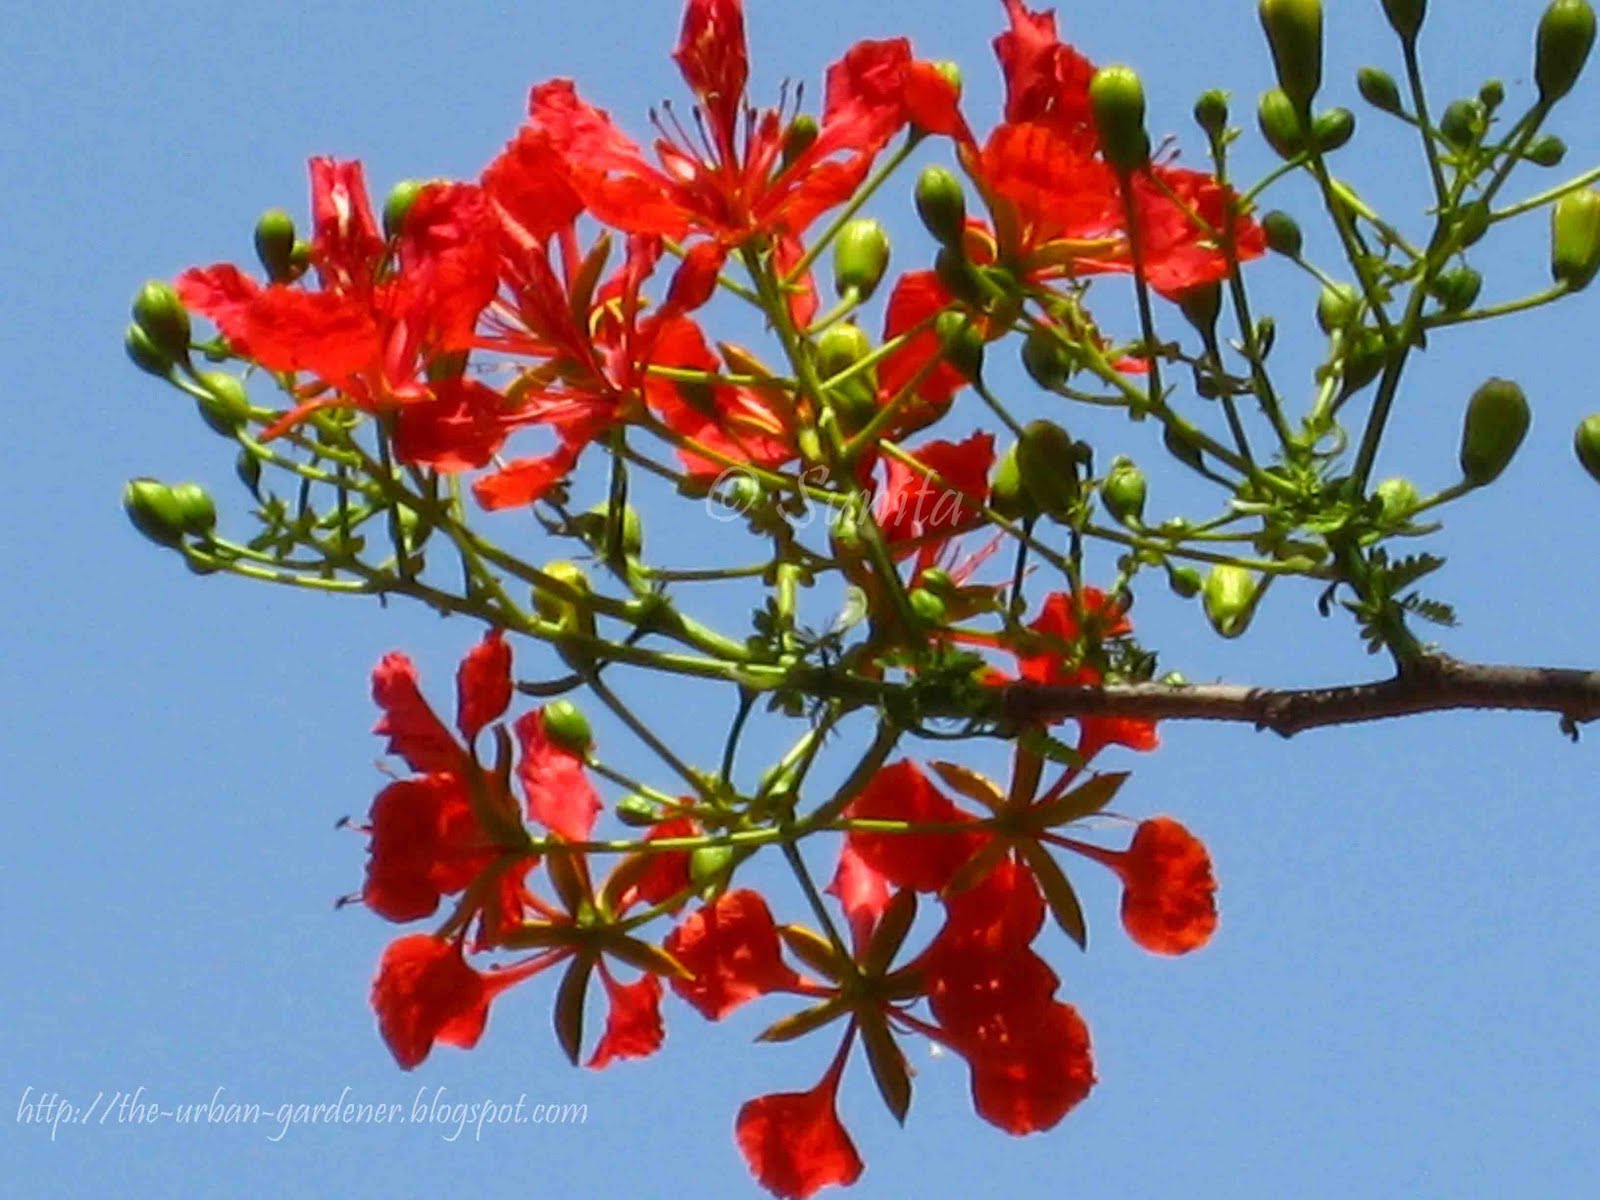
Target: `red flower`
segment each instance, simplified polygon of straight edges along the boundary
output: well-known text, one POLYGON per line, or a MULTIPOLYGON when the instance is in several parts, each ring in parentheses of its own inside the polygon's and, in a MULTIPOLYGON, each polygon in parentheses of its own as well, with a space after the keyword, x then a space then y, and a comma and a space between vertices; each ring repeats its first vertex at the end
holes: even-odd
POLYGON ((518 772, 527 801, 528 815, 553 832, 573 841, 585 841, 593 828, 595 819, 602 806, 595 788, 584 772, 584 758, 567 747, 551 741, 545 731, 543 710, 535 710, 518 719, 513 728, 522 746, 518 772))
POLYGON ((298 391, 302 402, 263 434, 273 438, 322 406, 352 406, 368 412, 399 412, 395 452, 405 460, 452 471, 486 463, 506 432, 496 421, 502 398, 482 384, 462 379, 459 370, 435 370, 435 365, 470 348, 477 316, 494 295, 496 276, 489 208, 479 188, 462 184, 433 184, 418 194, 392 253, 373 220, 360 164, 311 159, 313 219, 312 258, 320 289, 313 292, 283 281, 263 287, 230 264, 193 269, 180 276, 176 287, 186 306, 213 319, 236 352, 275 372, 309 372, 315 379, 298 391))
POLYGON ((765 901, 755 891, 735 889, 684 919, 666 938, 662 948, 691 973, 691 979, 674 978, 671 982, 674 991, 711 1021, 719 1020, 759 994, 796 987, 799 978, 782 960, 777 929, 765 901))
MULTIPOLYGON (((1086 661, 1105 640, 1128 635, 1132 630, 1124 612, 1097 588, 1085 587, 1076 603, 1068 593, 1053 593, 1045 599, 1040 615, 1028 626, 1046 639, 1048 648, 1018 651, 1021 677, 1040 683, 1059 686, 1092 685, 1102 682, 1101 670, 1086 661)), ((1106 745, 1115 744, 1141 751, 1150 751, 1160 745, 1154 721, 1142 718, 1118 717, 1081 717, 1078 749, 1087 760, 1106 745)))
POLYGON ((619 1059, 648 1057, 661 1047, 665 1036, 659 1010, 662 988, 655 975, 645 974, 632 984, 623 984, 616 981, 602 962, 598 969, 610 1003, 605 1030, 588 1064, 589 1068, 600 1069, 619 1059))
POLYGON ((978 523, 989 488, 988 477, 994 461, 994 439, 990 434, 976 433, 959 443, 941 440, 929 442, 911 451, 915 458, 944 481, 939 483, 895 458, 886 463, 886 485, 878 501, 876 519, 890 543, 936 538, 920 546, 919 564, 932 564, 947 539, 978 523))
POLYGON ((694 139, 669 110, 655 145, 658 167, 613 126, 608 115, 581 102, 569 81, 560 80, 537 86, 530 97, 530 121, 572 163, 571 184, 595 218, 629 232, 683 238, 695 231, 710 238, 715 248, 691 257, 679 271, 691 277, 673 288, 686 303, 710 294, 706 283, 726 253, 759 236, 774 240, 800 235, 819 214, 849 199, 864 179, 876 155, 909 117, 908 96, 919 113, 935 124, 949 124, 954 112, 954 89, 914 66, 905 40, 860 43, 829 70, 819 133, 812 145, 783 163, 784 120, 776 110, 751 111, 744 96, 749 71, 742 8, 738 0, 690 0, 674 58, 695 97, 703 138, 694 139), (901 87, 910 74, 916 87, 901 87))
MULTIPOLYGON (((969 859, 982 840, 981 835, 950 832, 879 834, 852 830, 847 836, 847 844, 866 866, 898 886, 924 892, 940 892, 969 859)), ((892 820, 923 824, 965 823, 973 820, 939 791, 915 763, 906 760, 880 768, 851 802, 845 812, 846 818, 892 820)))
POLYGON ((756 1181, 777 1197, 804 1198, 829 1185, 850 1186, 860 1177, 864 1164, 836 1112, 837 1094, 848 1042, 818 1084, 808 1092, 769 1094, 743 1104, 736 1119, 736 1140, 756 1181))
POLYGON ((502 991, 534 972, 526 966, 481 973, 465 964, 459 945, 423 933, 399 938, 385 949, 371 992, 371 1002, 376 1013, 381 1035, 401 1067, 409 1071, 426 1059, 436 1041, 466 1049, 475 1046, 484 1031, 490 1002, 502 991))
POLYGON ((1141 822, 1127 851, 1115 852, 1063 838, 1060 843, 1113 869, 1123 881, 1122 921, 1131 938, 1140 946, 1155 953, 1174 955, 1186 953, 1207 943, 1217 926, 1216 884, 1206 847, 1177 821, 1162 816, 1141 822))
POLYGON ((479 824, 460 778, 447 773, 393 782, 376 797, 369 817, 370 855, 361 899, 371 910, 390 921, 409 922, 435 913, 442 896, 462 892, 500 853, 479 824))

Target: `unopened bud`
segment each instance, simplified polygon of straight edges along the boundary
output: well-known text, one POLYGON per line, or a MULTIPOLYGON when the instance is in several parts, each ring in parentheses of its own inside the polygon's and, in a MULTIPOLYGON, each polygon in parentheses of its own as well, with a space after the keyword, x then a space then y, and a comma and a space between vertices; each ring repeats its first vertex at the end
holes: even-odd
POLYGON ((810 114, 802 113, 795 116, 785 130, 782 145, 783 166, 788 167, 815 143, 820 131, 817 119, 810 114))
POLYGON ((170 362, 180 362, 188 357, 191 332, 189 316, 174 288, 163 280, 151 280, 144 285, 136 296, 132 308, 133 321, 145 334, 151 346, 170 362))
POLYGON ((1588 0, 1553 0, 1542 15, 1536 34, 1535 74, 1542 104, 1549 105, 1562 98, 1572 89, 1583 69, 1596 36, 1596 15, 1588 0))
POLYGON ((927 166, 918 177, 914 195, 915 206, 920 219, 931 235, 943 245, 959 250, 964 231, 966 210, 964 192, 960 182, 952 172, 940 166, 927 166))
POLYGON ((1558 135, 1546 134, 1538 137, 1524 150, 1524 157, 1535 165, 1548 168, 1559 165, 1565 156, 1567 148, 1566 144, 1558 135))
POLYGON ((1066 522, 1079 497, 1078 450, 1070 434, 1059 425, 1047 420, 1036 420, 1025 426, 1016 446, 1016 460, 1023 487, 1036 510, 1066 522))
POLYGON ((288 279, 293 271, 292 257, 296 239, 296 232, 293 218, 283 209, 271 209, 263 213, 255 228, 254 241, 256 252, 269 281, 278 282, 288 279))
POLYGON ((1600 412, 1588 416, 1577 427, 1574 438, 1574 450, 1579 462, 1596 482, 1600 484, 1600 412))
POLYGON ((907 594, 908 605, 913 615, 921 622, 929 626, 938 627, 945 623, 947 616, 946 601, 931 591, 922 587, 913 587, 907 594))
POLYGON ((403 229, 406 218, 420 193, 426 185, 425 181, 412 179, 399 182, 393 187, 385 202, 382 219, 385 236, 390 239, 398 237, 403 229))
POLYGON ((635 828, 643 828, 653 826, 662 820, 662 805, 656 801, 636 793, 631 793, 622 797, 615 806, 616 815, 623 824, 635 828))
POLYGON ((1213 139, 1219 138, 1225 129, 1229 118, 1228 93, 1220 89, 1211 89, 1202 93, 1196 100, 1193 111, 1194 118, 1202 130, 1213 139))
POLYGON ((552 743, 577 755, 584 755, 592 744, 592 734, 588 720, 583 713, 572 701, 562 699, 553 701, 542 709, 544 733, 552 743))
POLYGON ((1459 99, 1449 103, 1440 119, 1439 128, 1441 135, 1448 144, 1458 150, 1468 149, 1478 142, 1487 128, 1487 116, 1479 101, 1459 99))
POLYGON ((1323 20, 1321 0, 1260 0, 1259 17, 1271 49, 1280 85, 1301 114, 1308 114, 1311 102, 1321 85, 1323 20))
POLYGON ((1104 158, 1114 168, 1126 172, 1144 165, 1149 160, 1150 144, 1145 128, 1145 99, 1141 79, 1131 67, 1119 64, 1100 68, 1090 81, 1089 96, 1095 124, 1104 158))
POLYGON ((165 546, 176 546, 181 542, 184 529, 184 510, 168 486, 152 478, 139 478, 130 481, 124 489, 123 504, 126 514, 137 529, 153 542, 165 546))
POLYGON ((815 346, 817 370, 824 379, 837 375, 865 358, 872 350, 871 338, 858 326, 847 322, 832 325, 818 337, 815 346))
POLYGON ((989 507, 1006 519, 1016 521, 1029 519, 1038 515, 1038 510, 1023 485, 1017 454, 1017 446, 1013 445, 1002 456, 997 465, 991 486, 989 507))
POLYGON ((1384 11, 1391 26, 1404 42, 1409 43, 1414 41, 1424 20, 1426 9, 1426 0, 1382 0, 1384 11))
POLYGON ((1464 478, 1474 487, 1490 484, 1505 470, 1523 441, 1532 420, 1528 402, 1521 388, 1512 381, 1493 377, 1476 390, 1469 401, 1464 421, 1459 459, 1464 478))
POLYGON ((1489 79, 1479 88, 1478 99, 1485 109, 1491 112, 1498 108, 1503 102, 1506 95, 1503 83, 1498 79, 1489 79))
POLYGON ((1384 521, 1393 523, 1401 521, 1414 511, 1420 502, 1420 496, 1414 484, 1408 478, 1394 477, 1379 483, 1373 492, 1381 504, 1381 516, 1384 521))
POLYGON ((1045 390, 1054 390, 1064 384, 1074 368, 1074 358, 1069 349, 1055 332, 1047 328, 1033 328, 1023 342, 1021 354, 1023 365, 1032 380, 1045 390))
POLYGON ((1212 282, 1187 288, 1178 297, 1179 308, 1190 323, 1203 337, 1212 336, 1221 310, 1221 283, 1212 282))
POLYGON ((1168 584, 1173 593, 1182 598, 1191 598, 1199 593, 1203 585, 1202 575, 1196 568, 1186 565, 1176 566, 1168 565, 1168 584))
POLYGON ((1565 194, 1552 208, 1551 265, 1553 279, 1574 291, 1587 287, 1600 268, 1600 191, 1589 188, 1565 194))
POLYGON ((1147 481, 1142 471, 1128 458, 1118 455, 1101 486, 1102 499, 1107 509, 1116 520, 1125 525, 1137 526, 1141 523, 1147 496, 1147 481))
POLYGON ((1258 106, 1258 125, 1266 141, 1281 158, 1290 159, 1301 153, 1305 145, 1305 135, 1302 119, 1293 102, 1281 88, 1274 88, 1262 94, 1258 106))
POLYGON ((1358 89, 1363 99, 1379 110, 1390 113, 1401 112, 1401 103, 1397 85, 1391 74, 1377 67, 1363 66, 1357 73, 1358 89))
POLYGON ((250 409, 248 394, 242 382, 232 375, 218 371, 200 373, 198 380, 203 391, 196 398, 197 407, 202 418, 210 428, 221 436, 230 437, 248 420, 250 409))
POLYGON ((1433 283, 1431 290, 1445 311, 1452 314, 1464 312, 1474 304, 1481 291, 1483 280, 1481 274, 1470 266, 1463 265, 1440 274, 1433 283))
POLYGON ((1262 225, 1267 246, 1274 252, 1289 258, 1299 258, 1303 244, 1302 232, 1297 222, 1288 214, 1279 210, 1274 210, 1264 215, 1262 225))
POLYGON ((169 378, 173 364, 154 343, 147 332, 139 324, 130 324, 126 330, 124 346, 130 360, 142 370, 161 378, 169 378))
POLYGON ((1355 131, 1355 116, 1348 108, 1336 107, 1318 115, 1312 127, 1313 140, 1319 152, 1326 154, 1336 151, 1349 142, 1355 131))
POLYGON ((890 247, 886 232, 878 221, 868 218, 858 218, 848 222, 836 237, 834 247, 834 271, 836 293, 842 297, 853 291, 859 301, 864 301, 871 296, 884 276, 889 261, 890 247))
POLYGON ((1206 616, 1217 633, 1226 638, 1235 638, 1244 633, 1250 623, 1259 594, 1257 582, 1253 574, 1245 568, 1229 564, 1219 564, 1212 567, 1205 580, 1203 592, 1203 605, 1206 616))
POLYGON ((169 490, 176 505, 183 531, 196 536, 207 536, 215 527, 217 516, 214 503, 206 490, 196 483, 188 482, 174 485, 169 490))
POLYGON ((1330 333, 1346 327, 1355 320, 1361 301, 1361 294, 1354 285, 1341 283, 1324 287, 1320 293, 1317 308, 1317 320, 1324 332, 1330 333))
POLYGON ((967 315, 954 310, 947 310, 939 315, 935 323, 935 330, 939 341, 941 353, 946 362, 966 379, 975 381, 981 376, 984 354, 984 341, 981 333, 967 315))

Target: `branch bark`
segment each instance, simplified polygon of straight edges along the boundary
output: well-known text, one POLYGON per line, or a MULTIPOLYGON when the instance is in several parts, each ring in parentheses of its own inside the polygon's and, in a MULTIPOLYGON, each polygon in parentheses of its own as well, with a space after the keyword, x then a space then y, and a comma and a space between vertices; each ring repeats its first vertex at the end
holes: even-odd
POLYGON ((1334 687, 1282 690, 1223 684, 1173 686, 1155 683, 1063 688, 1024 682, 1005 685, 1000 699, 1004 715, 1017 720, 1048 720, 1086 716, 1118 716, 1168 720, 1201 720, 1248 723, 1289 737, 1310 728, 1359 723, 1422 713, 1464 709, 1542 711, 1560 715, 1562 730, 1575 740, 1578 724, 1600 719, 1600 671, 1476 664, 1433 653, 1413 661, 1395 678, 1334 687))

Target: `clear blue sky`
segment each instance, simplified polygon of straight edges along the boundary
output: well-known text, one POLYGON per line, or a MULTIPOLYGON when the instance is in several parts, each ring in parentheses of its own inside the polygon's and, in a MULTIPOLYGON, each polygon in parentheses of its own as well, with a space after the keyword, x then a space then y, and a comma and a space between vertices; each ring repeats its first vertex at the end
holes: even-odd
MULTIPOLYGON (((365 999, 372 966, 393 929, 364 911, 330 905, 360 882, 365 845, 334 820, 364 812, 379 784, 366 673, 385 650, 408 648, 441 703, 474 629, 409 607, 325 600, 192 575, 133 535, 117 505, 121 482, 136 473, 201 480, 242 513, 229 456, 182 399, 132 371, 119 346, 128 300, 141 281, 220 259, 248 260, 254 217, 270 204, 304 213, 306 156, 363 157, 377 195, 402 176, 474 175, 516 127, 531 82, 567 74, 641 137, 649 104, 685 95, 668 58, 680 17, 677 3, 125 5, 63 1, 12 7, 0 63, 0 158, 7 175, 0 295, 11 453, 0 611, 2 946, 0 1160, 18 1195, 740 1195, 746 1186, 730 1127, 742 1099, 812 1083, 830 1051, 817 1041, 752 1048, 748 1036, 785 1009, 771 1004, 714 1029, 674 1003, 663 1053, 598 1074, 566 1068, 550 1035, 547 980, 500 1000, 477 1051, 440 1050, 416 1073, 401 1074, 376 1036, 365 999), (223 1098, 263 1104, 433 1099, 587 1103, 584 1127, 489 1128, 454 1141, 416 1125, 290 1129, 116 1125, 50 1129, 13 1120, 27 1089, 82 1104, 140 1088, 161 1106, 223 1098)), ((1107 880, 1083 880, 1097 934, 1088 957, 1050 949, 1093 1032, 1102 1082, 1087 1102, 1052 1133, 1014 1141, 973 1118, 960 1061, 923 1055, 908 1129, 896 1130, 854 1065, 842 1106, 869 1169, 855 1196, 1346 1196, 1583 1195, 1600 1171, 1600 928, 1594 895, 1598 743, 1566 744, 1549 717, 1479 715, 1310 734, 1288 742, 1242 730, 1168 726, 1118 804, 1135 813, 1170 811, 1208 839, 1221 881, 1222 927, 1213 945, 1185 961, 1156 960, 1126 945, 1107 880)), ((1415 374, 1380 470, 1450 483, 1463 397, 1489 373, 1521 379, 1536 408, 1529 444, 1500 485, 1456 507, 1436 590, 1458 605, 1463 624, 1445 643, 1464 658, 1599 666, 1600 494, 1570 460, 1571 428, 1600 402, 1593 375, 1600 302, 1593 293, 1554 311, 1435 341, 1415 374)), ((1064 6, 1063 31, 1097 61, 1131 61, 1147 78, 1153 127, 1197 146, 1187 110, 1203 86, 1231 87, 1245 115, 1270 78, 1251 3, 1088 0, 1064 6)), ((772 99, 785 76, 819 87, 822 67, 858 37, 910 34, 921 54, 965 63, 968 114, 981 132, 995 115, 997 4, 750 0, 756 97, 772 99)), ((1219 643, 1191 608, 1150 590, 1136 613, 1145 639, 1189 677, 1293 686, 1376 674, 1345 623, 1316 618, 1310 591, 1281 590, 1241 642, 1219 643)), ((1439 104, 1495 74, 1524 99, 1538 3, 1437 0, 1423 46, 1439 104)), ((1328 95, 1356 107, 1372 149, 1344 170, 1380 205, 1417 198, 1412 143, 1354 100, 1353 68, 1398 60, 1374 3, 1332 5, 1328 95)), ((1544 230, 1538 219, 1478 255, 1491 295, 1512 297, 1542 284, 1544 230)), ((1559 114, 1575 168, 1600 160, 1600 76, 1591 75, 1559 114)), ((1259 274, 1307 378, 1311 295, 1274 264, 1259 274)), ((654 713, 665 733, 710 756, 722 712, 659 700, 654 713)), ((925 260, 903 188, 879 206, 912 266, 925 260)), ((1310 216, 1304 192, 1276 201, 1310 216)), ((1154 461, 1153 445, 1111 445, 1154 461)))

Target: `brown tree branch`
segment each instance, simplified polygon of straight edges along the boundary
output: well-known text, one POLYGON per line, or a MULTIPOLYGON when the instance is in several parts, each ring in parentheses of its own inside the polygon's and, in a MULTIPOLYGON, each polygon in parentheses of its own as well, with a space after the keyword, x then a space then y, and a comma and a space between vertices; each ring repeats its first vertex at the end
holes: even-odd
POLYGON ((1578 724, 1600 719, 1600 671, 1476 664, 1433 653, 1413 661, 1396 678, 1334 687, 1281 690, 1222 684, 1173 686, 1155 683, 1078 687, 1049 686, 1025 682, 1005 685, 1000 696, 1003 714, 1018 721, 1090 716, 1115 716, 1156 719, 1244 722, 1288 737, 1309 728, 1358 723, 1421 713, 1465 709, 1542 711, 1560 714, 1562 730, 1576 740, 1578 724))

